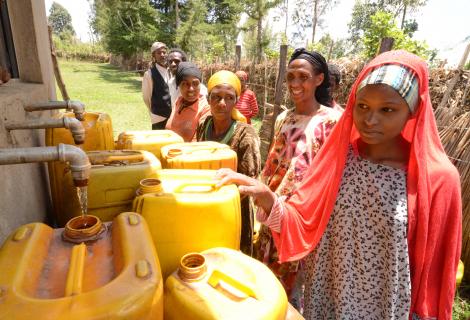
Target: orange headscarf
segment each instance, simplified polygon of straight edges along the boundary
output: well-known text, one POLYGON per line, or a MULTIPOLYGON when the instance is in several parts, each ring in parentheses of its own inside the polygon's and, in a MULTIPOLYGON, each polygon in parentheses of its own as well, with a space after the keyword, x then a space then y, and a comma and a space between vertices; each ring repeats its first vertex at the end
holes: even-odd
POLYGON ((282 217, 281 234, 272 232, 281 262, 302 259, 315 248, 325 230, 336 201, 349 145, 359 138, 359 134, 353 123, 353 107, 355 103, 355 93, 359 84, 374 69, 383 64, 400 64, 414 71, 419 80, 419 102, 416 110, 403 129, 402 134, 411 144, 407 178, 409 259, 412 285, 412 302, 410 316, 415 313, 422 318, 435 317, 442 319, 450 319, 455 288, 455 278, 461 247, 461 200, 459 176, 458 172, 448 159, 442 146, 439 137, 429 95, 428 72, 425 62, 418 57, 405 51, 391 51, 380 55, 374 59, 362 70, 352 88, 345 111, 314 160, 301 186, 284 204, 286 214, 282 217))

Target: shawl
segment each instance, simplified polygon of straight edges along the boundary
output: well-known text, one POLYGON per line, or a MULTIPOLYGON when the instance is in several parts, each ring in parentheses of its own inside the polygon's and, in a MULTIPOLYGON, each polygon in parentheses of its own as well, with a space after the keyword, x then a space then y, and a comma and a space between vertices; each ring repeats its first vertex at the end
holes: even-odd
POLYGON ((402 50, 383 53, 375 58, 361 71, 352 88, 345 111, 314 160, 301 185, 292 196, 283 203, 285 213, 282 218, 281 233, 272 232, 279 254, 280 262, 297 260, 303 258, 315 248, 325 230, 336 200, 346 159, 348 146, 360 137, 353 123, 353 109, 358 85, 374 69, 383 64, 400 64, 414 71, 418 77, 419 87, 419 100, 417 108, 405 125, 402 135, 411 145, 407 171, 408 225, 408 242, 411 283, 411 300, 410 319, 413 313, 421 318, 434 317, 441 319, 451 319, 452 306, 455 289, 455 279, 461 247, 461 231, 462 227, 460 181, 458 172, 448 159, 440 141, 429 95, 428 72, 425 62, 421 58, 402 50))

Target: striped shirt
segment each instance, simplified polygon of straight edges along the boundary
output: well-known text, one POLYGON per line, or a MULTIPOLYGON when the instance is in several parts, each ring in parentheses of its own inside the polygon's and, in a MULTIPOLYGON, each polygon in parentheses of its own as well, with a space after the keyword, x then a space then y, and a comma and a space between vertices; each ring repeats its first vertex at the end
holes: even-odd
POLYGON ((250 119, 256 116, 258 112, 258 107, 256 97, 254 93, 254 92, 249 89, 247 89, 243 92, 242 92, 237 103, 235 107, 246 117, 248 125, 249 124, 251 123, 250 119))

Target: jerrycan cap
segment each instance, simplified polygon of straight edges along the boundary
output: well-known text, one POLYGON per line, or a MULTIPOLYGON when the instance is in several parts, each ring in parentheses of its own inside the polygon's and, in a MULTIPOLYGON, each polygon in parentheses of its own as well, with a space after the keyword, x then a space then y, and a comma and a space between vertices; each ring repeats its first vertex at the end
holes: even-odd
POLYGON ((167 155, 168 157, 173 158, 171 157, 176 157, 182 155, 183 152, 182 149, 176 148, 171 148, 173 149, 169 149, 167 155))
POLYGON ((136 190, 136 195, 139 196, 145 194, 153 193, 157 195, 162 195, 163 193, 163 189, 162 185, 161 180, 154 178, 145 178, 147 179, 142 179, 139 184, 141 186, 136 190))
POLYGON ((177 273, 181 280, 188 282, 194 282, 199 280, 203 278, 206 274, 207 270, 207 266, 205 262, 205 257, 198 253, 188 253, 182 257, 180 261, 180 265, 177 273))
POLYGON ((74 243, 78 243, 98 240, 106 229, 106 227, 101 221, 98 217, 91 215, 84 215, 75 217, 68 221, 62 234, 62 240, 74 243))

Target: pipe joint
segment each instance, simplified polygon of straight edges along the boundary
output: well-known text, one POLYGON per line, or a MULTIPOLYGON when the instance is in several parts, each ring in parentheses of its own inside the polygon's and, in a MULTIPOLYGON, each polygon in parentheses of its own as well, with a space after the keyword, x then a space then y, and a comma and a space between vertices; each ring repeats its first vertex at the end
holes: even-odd
POLYGON ((77 120, 82 121, 85 119, 85 105, 81 102, 77 100, 68 100, 64 101, 51 101, 38 103, 29 105, 24 107, 25 111, 31 112, 34 111, 41 111, 48 110, 63 109, 72 110, 77 120))
POLYGON ((83 144, 85 140, 85 130, 83 125, 80 121, 75 118, 63 117, 63 121, 64 127, 70 130, 74 140, 75 144, 83 144))
POLYGON ((90 175, 91 165, 89 159, 87 155, 84 151, 77 147, 71 145, 63 144, 59 144, 57 147, 59 158, 59 160, 64 162, 69 161, 72 174, 72 177, 76 186, 86 186, 90 175))

